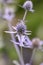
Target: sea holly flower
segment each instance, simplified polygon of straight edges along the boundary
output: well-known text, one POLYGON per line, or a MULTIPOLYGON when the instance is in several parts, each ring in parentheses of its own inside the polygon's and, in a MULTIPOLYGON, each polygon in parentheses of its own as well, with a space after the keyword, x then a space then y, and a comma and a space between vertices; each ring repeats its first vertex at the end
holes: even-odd
POLYGON ((14 13, 14 9, 10 7, 5 7, 5 9, 3 17, 5 19, 8 21, 11 21, 14 17, 15 16, 14 13))
POLYGON ((30 45, 31 47, 32 44, 30 40, 27 35, 31 35, 30 34, 31 31, 27 31, 26 29, 26 25, 24 24, 23 24, 23 22, 18 23, 15 27, 13 25, 12 27, 15 31, 16 32, 12 31, 4 31, 8 33, 16 34, 16 36, 15 40, 17 43, 15 44, 18 44, 19 42, 20 46, 24 46, 23 45, 29 46, 30 45))
POLYGON ((24 23, 25 22, 21 22, 17 24, 15 28, 13 25, 13 30, 14 28, 17 32, 17 35, 16 36, 18 39, 21 45, 25 44, 23 45, 28 45, 26 46, 31 45, 31 42, 27 35, 31 35, 30 34, 31 31, 27 31, 26 29, 26 25, 22 23, 24 23), (23 43, 23 44, 22 44, 22 43, 23 43))
MULTIPOLYGON (((15 27, 13 26, 11 27, 15 30, 16 34, 14 34, 14 40, 12 39, 11 41, 15 44, 20 46, 20 48, 23 47, 27 48, 31 48, 32 44, 31 40, 28 38, 27 33, 29 32, 30 33, 32 31, 27 31, 26 28, 25 24, 22 24, 25 22, 22 22, 18 23, 15 27), (19 29, 20 27, 20 31, 19 29), (19 27, 19 25, 20 25, 20 26, 19 27), (24 31, 24 32, 23 33, 23 31, 24 31)), ((15 32, 11 30, 9 31, 5 31, 5 32, 13 34, 15 32)), ((15 61, 14 63, 16 64, 15 61)), ((23 64, 22 63, 22 65, 23 65, 23 64)))
POLYGON ((14 3, 14 1, 12 0, 1 0, 1 3, 7 4, 6 3, 8 4, 10 3, 14 3))
POLYGON ((29 11, 34 12, 33 8, 33 4, 32 1, 26 1, 23 5, 23 7, 24 9, 29 11))
POLYGON ((26 26, 24 24, 20 23, 18 23, 16 27, 16 31, 20 34, 24 34, 26 29, 26 26))
POLYGON ((33 8, 33 4, 32 1, 27 1, 25 2, 24 2, 23 6, 20 6, 20 7, 25 9, 25 12, 23 18, 23 22, 25 19, 28 11, 34 12, 33 8))
POLYGON ((13 3, 15 1, 11 0, 5 0, 7 4, 8 3, 13 3))
POLYGON ((16 30, 18 34, 23 34, 29 35, 30 33, 32 31, 27 31, 26 28, 26 26, 24 22, 22 21, 21 21, 18 23, 17 24, 14 28, 14 26, 12 26, 14 30, 16 30), (29 34, 28 34, 28 33, 29 33, 29 34))

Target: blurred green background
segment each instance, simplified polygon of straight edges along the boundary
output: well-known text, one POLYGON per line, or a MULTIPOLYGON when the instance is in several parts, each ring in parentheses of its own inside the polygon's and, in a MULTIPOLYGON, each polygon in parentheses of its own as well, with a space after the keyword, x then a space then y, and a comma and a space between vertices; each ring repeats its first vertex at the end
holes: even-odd
MULTIPOLYGON (((29 12, 27 13, 26 19, 28 22, 26 22, 26 25, 28 30, 31 30, 32 32, 31 36, 29 36, 31 40, 32 38, 37 37, 40 38, 41 40, 43 40, 43 0, 32 0, 34 6, 33 7, 35 11, 34 13, 29 12)), ((13 43, 10 42, 11 38, 9 34, 7 34, 3 31, 8 30, 7 21, 2 19, 2 18, 0 18, 0 64, 1 64, 1 62, 3 63, 4 61, 3 60, 5 59, 7 61, 6 63, 7 63, 7 65, 8 65, 8 62, 11 63, 9 65, 12 65, 12 62, 15 59, 15 60, 18 60, 18 57, 15 49, 13 45, 13 43), (2 59, 2 61, 1 60, 2 59), (7 59, 7 60, 6 59, 7 59), (10 61, 9 60, 10 60, 10 61), (3 61, 3 62, 2 61, 3 61)), ((14 4, 10 4, 8 6, 13 7, 15 8, 16 7, 17 10, 16 11, 15 13, 16 14, 16 22, 17 22, 17 19, 22 19, 24 14, 25 10, 20 7, 14 4)), ((37 50, 34 58, 34 65, 39 65, 41 62, 43 62, 43 52, 39 50, 37 50)), ((16 0, 16 3, 22 5, 26 0, 16 0)), ((2 9, 2 12, 3 12, 3 4, 0 3, 0 9, 2 9)), ((15 21, 13 20, 13 23, 15 24, 15 21)), ((2 64, 2 65, 6 65, 6 64, 2 64)))

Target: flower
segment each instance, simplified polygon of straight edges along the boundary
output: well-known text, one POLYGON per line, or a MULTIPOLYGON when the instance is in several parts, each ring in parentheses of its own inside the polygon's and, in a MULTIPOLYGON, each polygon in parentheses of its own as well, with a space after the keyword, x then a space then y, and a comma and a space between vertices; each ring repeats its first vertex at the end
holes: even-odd
POLYGON ((18 38, 20 45, 21 46, 25 45, 26 46, 31 46, 32 45, 31 41, 28 37, 27 35, 30 33, 27 33, 32 31, 27 31, 26 28, 26 26, 23 21, 19 22, 15 27, 13 25, 13 29, 15 29, 17 33, 16 36, 16 38, 18 38))
MULTIPOLYGON (((5 31, 6 33, 17 34, 15 35, 15 42, 16 42, 16 44, 19 44, 20 46, 31 46, 32 44, 31 40, 28 38, 27 33, 29 34, 31 31, 28 31, 26 30, 26 26, 23 21, 17 24, 15 27, 13 25, 12 27, 15 31, 5 31), (29 32, 29 33, 28 32, 29 32)), ((12 42, 14 41, 12 40, 12 42)))
POLYGON ((13 3, 13 0, 1 0, 1 3, 6 3, 4 4, 9 3, 13 3))
POLYGON ((16 27, 12 26, 14 30, 16 30, 18 34, 21 34, 30 35, 31 33, 30 32, 32 31, 27 31, 26 29, 26 25, 25 24, 21 19, 19 23, 16 24, 18 25, 14 26, 16 27), (28 34, 28 33, 29 33, 30 34, 28 34))
POLYGON ((26 29, 26 26, 24 24, 20 23, 18 23, 16 27, 18 33, 24 34, 26 29))
POLYGON ((5 15, 4 13, 3 18, 7 20, 7 21, 11 21, 14 17, 15 16, 14 13, 14 9, 10 7, 11 8, 5 7, 5 13, 4 11, 5 15))
POLYGON ((23 7, 24 9, 29 11, 34 12, 33 8, 33 4, 32 1, 26 1, 23 5, 23 7))

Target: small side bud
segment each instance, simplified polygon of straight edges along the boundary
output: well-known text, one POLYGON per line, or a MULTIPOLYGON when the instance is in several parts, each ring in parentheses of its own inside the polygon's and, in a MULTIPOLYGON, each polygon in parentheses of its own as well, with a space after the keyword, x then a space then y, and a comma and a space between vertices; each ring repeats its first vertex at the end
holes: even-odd
POLYGON ((38 38, 34 38, 33 40, 32 38, 32 43, 34 48, 37 47, 35 48, 39 47, 40 39, 38 38))

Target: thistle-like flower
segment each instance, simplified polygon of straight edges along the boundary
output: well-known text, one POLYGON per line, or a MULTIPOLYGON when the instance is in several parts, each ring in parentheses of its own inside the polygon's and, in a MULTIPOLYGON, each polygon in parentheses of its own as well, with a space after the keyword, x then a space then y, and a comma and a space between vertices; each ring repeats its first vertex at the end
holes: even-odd
POLYGON ((22 22, 18 23, 15 27, 13 26, 12 26, 15 31, 16 32, 12 31, 4 31, 8 33, 13 33, 11 34, 16 33, 16 39, 15 39, 17 43, 20 43, 20 46, 26 45, 27 46, 31 45, 29 46, 33 45, 32 44, 30 40, 27 35, 31 35, 30 34, 31 31, 27 31, 26 28, 26 24, 25 26, 24 22, 22 22))
POLYGON ((2 3, 6 3, 4 4, 8 3, 6 4, 13 3, 13 0, 0 0, 1 2, 2 3))
POLYGON ((15 16, 14 13, 14 9, 10 7, 11 8, 5 7, 5 9, 4 13, 3 18, 7 20, 7 21, 11 21, 14 17, 15 16))
POLYGON ((29 11, 34 12, 33 8, 33 4, 32 1, 26 1, 23 5, 23 7, 24 9, 29 11))
POLYGON ((32 34, 28 32, 31 32, 31 31, 28 31, 26 30, 26 26, 25 23, 22 20, 19 23, 17 23, 17 25, 14 27, 14 26, 12 26, 14 30, 15 29, 17 31, 18 34, 26 34, 26 35, 32 34), (29 33, 29 34, 28 34, 29 33))
POLYGON ((29 46, 27 45, 31 45, 31 42, 27 35, 31 35, 28 33, 32 31, 27 31, 26 28, 26 24, 25 26, 24 22, 21 22, 17 24, 15 28, 14 26, 13 29, 15 29, 17 31, 17 35, 15 36, 17 36, 19 41, 21 45, 23 44, 29 46))
POLYGON ((24 34, 26 30, 26 26, 24 24, 20 23, 18 23, 16 27, 16 29, 17 33, 22 34, 24 34))

